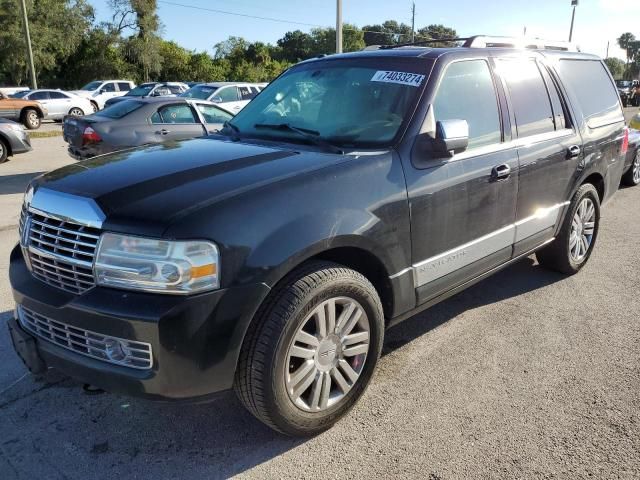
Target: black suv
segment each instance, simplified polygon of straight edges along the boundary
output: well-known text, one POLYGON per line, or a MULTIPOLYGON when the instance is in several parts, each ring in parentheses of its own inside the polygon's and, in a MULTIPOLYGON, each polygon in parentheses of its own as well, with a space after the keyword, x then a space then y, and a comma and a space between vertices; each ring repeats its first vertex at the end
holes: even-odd
POLYGON ((285 434, 308 435, 329 428, 353 406, 370 381, 381 351, 385 329, 446 298, 534 251, 543 266, 573 275, 589 260, 598 234, 601 205, 614 195, 620 183, 628 137, 614 81, 600 58, 571 51, 507 48, 474 38, 458 48, 400 47, 373 50, 308 60, 286 70, 216 135, 102 156, 43 175, 32 182, 26 194, 20 228, 21 240, 10 258, 10 279, 17 308, 9 329, 18 354, 34 373, 50 367, 105 390, 164 400, 203 400, 233 387, 244 405, 263 422, 285 434))

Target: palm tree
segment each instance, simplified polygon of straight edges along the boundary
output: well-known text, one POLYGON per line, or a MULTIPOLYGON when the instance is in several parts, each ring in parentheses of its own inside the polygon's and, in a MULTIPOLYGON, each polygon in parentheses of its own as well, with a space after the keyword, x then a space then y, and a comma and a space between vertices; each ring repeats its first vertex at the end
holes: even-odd
POLYGON ((628 76, 629 70, 629 63, 631 55, 631 45, 636 39, 634 35, 630 32, 626 32, 621 35, 617 40, 618 44, 621 49, 625 50, 626 54, 626 69, 625 78, 629 77, 628 76))

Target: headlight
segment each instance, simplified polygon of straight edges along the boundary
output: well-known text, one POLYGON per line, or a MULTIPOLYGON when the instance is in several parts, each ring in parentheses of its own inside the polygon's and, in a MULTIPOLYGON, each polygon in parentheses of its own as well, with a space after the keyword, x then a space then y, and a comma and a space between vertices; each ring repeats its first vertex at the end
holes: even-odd
POLYGON ((219 288, 219 255, 217 247, 212 242, 200 241, 172 241, 144 238, 105 232, 101 237, 95 263, 95 273, 97 284, 105 286, 162 293, 187 294, 219 288))

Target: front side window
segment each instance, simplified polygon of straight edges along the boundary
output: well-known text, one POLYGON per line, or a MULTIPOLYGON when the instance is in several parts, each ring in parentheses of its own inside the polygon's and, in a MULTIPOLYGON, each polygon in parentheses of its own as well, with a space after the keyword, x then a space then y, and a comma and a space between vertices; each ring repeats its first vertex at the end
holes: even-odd
POLYGON ((215 106, 198 104, 197 107, 200 112, 204 118, 205 122, 209 124, 212 123, 218 124, 222 124, 232 119, 233 117, 230 113, 226 112, 219 108, 215 106))
POLYGON ((89 91, 94 91, 98 89, 102 84, 102 82, 98 81, 93 81, 83 86, 80 90, 89 91))
POLYGON ((509 91, 511 102, 514 112, 518 137, 523 137, 555 131, 554 117, 548 92, 535 59, 499 59, 498 64, 498 71, 505 80, 509 91))
POLYGON ((448 66, 439 86, 432 106, 436 121, 451 120, 466 120, 469 126, 469 149, 493 144, 500 143, 502 138, 500 117, 497 98, 494 84, 488 64, 485 60, 470 60, 452 63, 448 66))
POLYGON ((151 122, 155 124, 182 124, 197 123, 192 110, 188 105, 182 104, 178 104, 174 105, 169 105, 159 108, 157 112, 152 115, 151 122))
POLYGON ((39 100, 47 100, 51 97, 49 97, 49 93, 45 91, 41 91, 39 92, 35 92, 29 95, 29 99, 38 101, 39 100))
POLYGON ((234 117, 230 123, 237 128, 237 134, 260 138, 282 140, 298 143, 310 143, 311 139, 305 137, 301 130, 317 139, 339 146, 353 148, 389 147, 399 135, 401 128, 413 112, 419 95, 426 80, 426 70, 430 65, 425 61, 386 59, 364 60, 328 61, 305 64, 292 68, 268 86, 234 117))
POLYGON ((237 87, 223 87, 215 92, 215 93, 211 100, 214 101, 223 103, 226 102, 234 102, 238 100, 238 91, 237 87))
POLYGON ((107 83, 102 87, 102 91, 107 92, 116 92, 116 84, 112 82, 108 83, 107 83))

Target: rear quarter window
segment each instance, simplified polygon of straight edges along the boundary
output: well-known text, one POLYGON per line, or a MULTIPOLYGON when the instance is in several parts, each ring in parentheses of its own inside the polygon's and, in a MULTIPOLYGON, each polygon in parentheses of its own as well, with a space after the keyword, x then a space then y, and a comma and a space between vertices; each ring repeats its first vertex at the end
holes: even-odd
POLYGON ((622 120, 622 115, 618 93, 604 65, 598 60, 577 60, 561 59, 558 68, 562 78, 574 95, 577 100, 589 127, 595 128, 617 122, 622 120))

